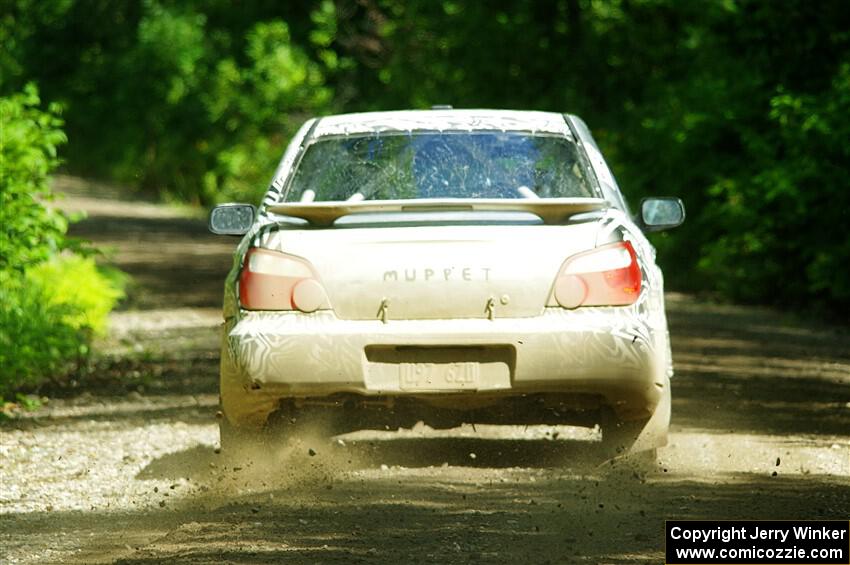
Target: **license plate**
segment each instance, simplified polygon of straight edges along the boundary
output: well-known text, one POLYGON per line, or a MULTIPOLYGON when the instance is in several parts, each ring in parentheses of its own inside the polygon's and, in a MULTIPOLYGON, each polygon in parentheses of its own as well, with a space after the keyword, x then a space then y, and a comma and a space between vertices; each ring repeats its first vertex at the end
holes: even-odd
POLYGON ((399 382, 401 390, 475 390, 479 388, 480 374, 480 368, 479 363, 471 362, 457 362, 455 363, 400 363, 399 368, 399 382))

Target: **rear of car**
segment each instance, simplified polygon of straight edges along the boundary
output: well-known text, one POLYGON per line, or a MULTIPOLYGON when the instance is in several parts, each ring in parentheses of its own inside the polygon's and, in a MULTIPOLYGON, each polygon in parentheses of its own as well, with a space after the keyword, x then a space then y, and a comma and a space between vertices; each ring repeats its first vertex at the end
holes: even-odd
MULTIPOLYGON (((671 363, 663 299, 663 280, 641 226, 632 219, 621 194, 583 123, 575 117, 538 112, 432 110, 333 116, 309 121, 289 146, 258 214, 235 205, 214 210, 210 224, 246 230, 226 284, 221 379, 223 435, 266 428, 270 421, 292 425, 312 413, 329 415, 341 431, 363 427, 409 426, 421 420, 435 427, 452 427, 461 423, 602 424, 604 437, 617 452, 652 449, 664 443, 669 420, 671 363)), ((663 200, 650 210, 665 212, 663 200)))

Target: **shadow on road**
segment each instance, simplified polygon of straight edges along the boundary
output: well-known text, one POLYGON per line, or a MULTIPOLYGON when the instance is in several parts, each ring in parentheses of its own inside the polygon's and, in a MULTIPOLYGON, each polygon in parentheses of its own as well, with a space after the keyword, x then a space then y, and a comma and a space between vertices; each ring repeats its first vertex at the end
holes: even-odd
POLYGON ((780 437, 791 435, 807 435, 843 436, 850 430, 850 388, 847 383, 800 378, 755 377, 743 378, 717 373, 701 373, 697 375, 685 373, 678 376, 673 384, 673 424, 681 428, 773 435, 780 437))
MULTIPOLYGON (((170 497, 164 509, 129 512, 100 511, 36 513, 26 516, 29 542, 58 528, 79 538, 98 539, 68 562, 98 562, 106 552, 126 564, 183 563, 396 563, 401 562, 502 563, 523 561, 537 563, 659 563, 662 559, 664 519, 779 519, 845 519, 850 500, 847 480, 824 476, 773 477, 751 473, 720 475, 711 479, 680 474, 656 475, 644 480, 569 472, 541 474, 534 469, 480 469, 477 473, 451 468, 434 471, 419 469, 388 476, 379 471, 366 471, 283 487, 221 497, 213 490, 180 498, 170 497)), ((1 529, 18 517, 0 516, 1 529)))
POLYGON ((751 474, 724 476, 719 486, 689 477, 668 477, 646 482, 568 475, 518 487, 512 475, 502 481, 490 474, 477 484, 450 485, 440 476, 414 475, 391 481, 370 475, 360 483, 335 483, 333 489, 304 490, 294 496, 284 489, 261 497, 233 502, 178 528, 154 545, 118 562, 128 564, 225 562, 242 563, 397 563, 401 562, 484 563, 657 563, 663 561, 664 519, 775 519, 786 516, 802 519, 845 519, 850 496, 847 486, 826 477, 772 479, 751 474))
POLYGON ((782 437, 790 434, 840 436, 850 429, 850 336, 845 329, 809 323, 807 327, 775 310, 707 304, 679 295, 672 295, 668 301, 668 314, 676 375, 673 381, 673 423, 680 428, 759 433, 782 437))

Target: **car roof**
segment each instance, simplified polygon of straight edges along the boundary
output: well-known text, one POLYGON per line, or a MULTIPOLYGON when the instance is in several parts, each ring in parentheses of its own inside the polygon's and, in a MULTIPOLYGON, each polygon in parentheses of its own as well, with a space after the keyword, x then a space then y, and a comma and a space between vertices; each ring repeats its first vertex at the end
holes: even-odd
POLYGON ((407 132, 416 130, 447 131, 495 130, 500 131, 523 131, 561 135, 573 138, 563 114, 552 112, 508 110, 468 109, 434 109, 432 110, 406 110, 342 114, 318 118, 313 128, 312 137, 317 137, 382 132, 407 132))

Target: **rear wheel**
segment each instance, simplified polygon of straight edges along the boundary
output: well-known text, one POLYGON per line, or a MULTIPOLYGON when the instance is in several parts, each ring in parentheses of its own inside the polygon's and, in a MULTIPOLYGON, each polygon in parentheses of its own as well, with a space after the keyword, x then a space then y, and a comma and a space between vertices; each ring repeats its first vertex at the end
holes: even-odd
POLYGON ((230 459, 237 459, 251 449, 247 443, 249 436, 233 426, 226 418, 222 418, 219 422, 219 440, 220 450, 223 455, 230 459))
POLYGON ((602 445, 605 457, 609 459, 624 458, 642 465, 654 465, 657 457, 657 450, 653 448, 632 453, 632 448, 649 421, 650 418, 627 421, 621 419, 610 409, 603 412, 601 425, 602 431, 602 445))

